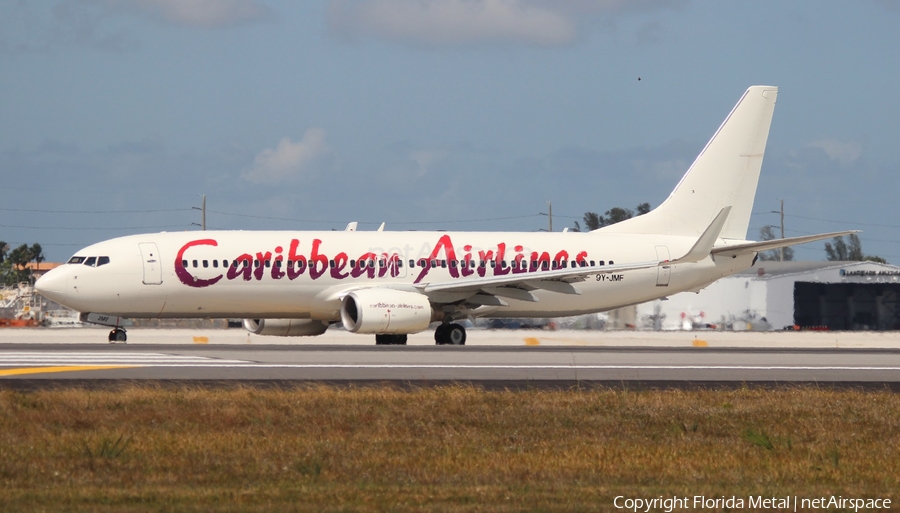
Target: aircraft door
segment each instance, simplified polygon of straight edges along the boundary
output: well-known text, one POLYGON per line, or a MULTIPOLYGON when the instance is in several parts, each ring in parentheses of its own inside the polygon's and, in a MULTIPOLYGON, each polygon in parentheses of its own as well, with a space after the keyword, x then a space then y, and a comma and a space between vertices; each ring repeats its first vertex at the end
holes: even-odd
MULTIPOLYGON (((669 265, 658 266, 657 286, 667 287, 669 285, 669 281, 671 269, 669 265)), ((670 259, 670 255, 667 246, 660 245, 656 247, 657 257, 659 261, 668 262, 670 259)))
POLYGON ((158 249, 155 243, 146 242, 139 244, 142 257, 143 269, 143 284, 148 285, 158 285, 162 283, 162 275, 161 264, 158 249))

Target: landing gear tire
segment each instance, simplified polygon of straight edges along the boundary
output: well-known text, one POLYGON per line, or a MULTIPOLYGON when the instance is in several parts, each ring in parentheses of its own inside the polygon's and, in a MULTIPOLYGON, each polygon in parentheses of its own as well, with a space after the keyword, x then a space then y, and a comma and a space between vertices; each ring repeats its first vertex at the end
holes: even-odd
POLYGON ((116 342, 127 343, 127 336, 126 331, 122 328, 115 328, 110 331, 108 338, 109 343, 118 343, 116 342))
POLYGON ((442 324, 435 329, 435 341, 437 345, 465 345, 466 337, 466 329, 461 325, 453 323, 455 324, 442 324))
POLYGON ((405 334, 394 335, 388 334, 376 334, 376 345, 407 345, 407 335, 405 334))

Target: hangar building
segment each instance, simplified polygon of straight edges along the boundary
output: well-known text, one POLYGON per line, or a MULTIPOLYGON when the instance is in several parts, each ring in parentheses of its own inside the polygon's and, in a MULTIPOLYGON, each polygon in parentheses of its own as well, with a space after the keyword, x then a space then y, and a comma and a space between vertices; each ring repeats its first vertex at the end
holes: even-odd
POLYGON ((717 281, 699 293, 679 293, 668 298, 639 305, 637 315, 640 328, 648 329, 691 329, 708 324, 727 329, 780 329, 793 326, 834 330, 900 330, 900 267, 872 262, 820 262, 808 261, 786 262, 760 261, 750 270, 717 281))

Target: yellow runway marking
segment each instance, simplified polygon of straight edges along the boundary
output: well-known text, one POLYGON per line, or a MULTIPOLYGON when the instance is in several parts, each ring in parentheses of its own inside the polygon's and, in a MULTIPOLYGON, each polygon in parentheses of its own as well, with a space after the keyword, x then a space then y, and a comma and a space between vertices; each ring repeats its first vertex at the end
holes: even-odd
POLYGON ((525 345, 530 346, 538 346, 540 343, 539 339, 534 337, 529 337, 524 339, 525 343, 525 345))
POLYGON ((0 377, 5 376, 9 376, 31 374, 49 373, 79 371, 103 370, 129 368, 134 368, 140 366, 128 365, 93 365, 91 366, 65 366, 43 367, 16 368, 10 369, 0 369, 0 377))
POLYGON ((692 343, 694 347, 708 347, 708 343, 704 340, 696 339, 694 339, 692 343))
POLYGON ((209 342, 209 338, 205 336, 193 336, 193 342, 196 344, 208 344, 209 342))

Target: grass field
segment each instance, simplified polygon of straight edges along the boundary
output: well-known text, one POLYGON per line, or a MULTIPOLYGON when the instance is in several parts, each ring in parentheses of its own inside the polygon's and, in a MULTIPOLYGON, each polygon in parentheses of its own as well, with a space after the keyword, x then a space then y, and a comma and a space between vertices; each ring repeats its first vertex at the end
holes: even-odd
POLYGON ((409 390, 385 388, 208 389, 127 386, 108 390, 59 389, 30 392, 0 391, 0 511, 613 511, 612 497, 791 495, 900 498, 900 395, 887 392, 806 388, 778 389, 627 391, 623 390, 521 391, 486 391, 465 385, 409 390))

